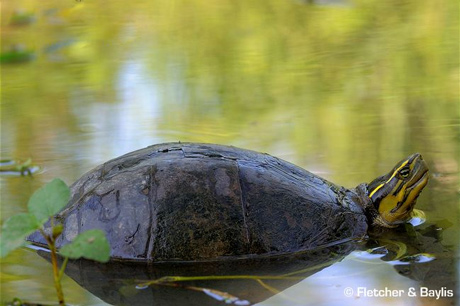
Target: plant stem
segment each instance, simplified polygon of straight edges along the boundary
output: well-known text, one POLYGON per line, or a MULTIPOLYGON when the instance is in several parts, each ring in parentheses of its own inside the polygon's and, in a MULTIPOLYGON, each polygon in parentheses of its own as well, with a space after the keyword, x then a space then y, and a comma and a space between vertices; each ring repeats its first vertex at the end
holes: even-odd
POLYGON ((59 281, 61 280, 62 276, 63 275, 69 259, 68 257, 65 257, 65 259, 63 263, 62 262, 61 267, 59 273, 59 281))
MULTIPOLYGON (((56 249, 55 242, 53 238, 52 238, 48 240, 48 241, 51 253, 51 260, 53 268, 54 283, 56 290, 60 306, 65 306, 64 296, 60 280, 62 275, 58 267, 56 249)), ((66 261, 65 264, 67 263, 66 261)), ((65 265, 64 268, 65 270, 65 265)))
POLYGON ((252 279, 257 280, 261 279, 268 280, 301 280, 305 277, 290 276, 286 276, 268 275, 264 276, 250 275, 211 275, 209 276, 167 276, 154 280, 138 284, 141 287, 153 285, 161 285, 166 283, 179 282, 193 281, 200 280, 219 280, 242 279, 252 279))

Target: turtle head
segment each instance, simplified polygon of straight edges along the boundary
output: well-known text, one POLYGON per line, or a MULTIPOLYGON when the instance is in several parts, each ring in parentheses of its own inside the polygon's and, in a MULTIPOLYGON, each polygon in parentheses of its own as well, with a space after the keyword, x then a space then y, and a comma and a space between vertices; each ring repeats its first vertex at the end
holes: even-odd
POLYGON ((428 182, 428 168, 420 153, 416 153, 397 163, 395 167, 387 174, 377 178, 368 185, 368 196, 372 202, 373 207, 378 212, 374 218, 373 223, 385 227, 395 227, 399 224, 403 223, 410 218, 413 209, 417 198, 428 182))

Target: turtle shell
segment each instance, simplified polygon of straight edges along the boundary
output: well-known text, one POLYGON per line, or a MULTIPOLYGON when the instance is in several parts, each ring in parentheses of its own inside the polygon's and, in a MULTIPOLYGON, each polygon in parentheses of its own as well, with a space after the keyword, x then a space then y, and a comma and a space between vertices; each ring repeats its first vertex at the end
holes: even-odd
MULTIPOLYGON (((55 218, 63 224, 64 229, 56 244, 60 247, 72 241, 76 235, 87 230, 96 228, 104 230, 111 245, 111 259, 148 261, 195 260, 225 259, 250 255, 271 255, 302 251, 331 245, 363 236, 367 229, 366 218, 359 204, 349 198, 346 190, 292 164, 269 155, 222 145, 182 143, 171 143, 151 146, 108 161, 85 174, 71 186, 72 197, 67 206, 55 218)), ((37 231, 28 238, 39 246, 47 244, 37 231)), ((50 230, 47 224, 44 230, 50 230)))

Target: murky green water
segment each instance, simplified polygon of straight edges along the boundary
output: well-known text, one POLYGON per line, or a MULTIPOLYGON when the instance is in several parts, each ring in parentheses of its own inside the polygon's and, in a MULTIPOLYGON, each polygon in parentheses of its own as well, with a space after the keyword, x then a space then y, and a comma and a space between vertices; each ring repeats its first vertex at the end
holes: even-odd
MULTIPOLYGON (((416 240, 393 235, 387 239, 408 245, 406 255, 429 253, 437 258, 432 262, 403 266, 357 252, 266 300, 260 305, 424 305, 451 305, 459 299, 408 297, 409 288, 445 288, 459 292, 459 147, 460 143, 459 66, 459 6, 456 0, 388 1, 162 1, 46 1, 34 2, 22 0, 2 3, 1 132, 1 158, 30 159, 43 170, 32 177, 1 176, 1 221, 26 210, 27 200, 35 189, 57 176, 70 183, 99 163, 122 154, 154 143, 177 141, 221 143, 269 153, 299 165, 338 184, 351 187, 385 173, 399 160, 413 152, 421 152, 431 168, 431 180, 416 206, 426 212, 427 222, 417 228, 416 240), (406 293, 399 297, 356 297, 359 286, 369 289, 402 289, 406 293), (356 292, 347 298, 344 291, 348 286, 356 292)), ((1 302, 17 297, 37 302, 55 301, 50 265, 31 250, 20 249, 1 262, 1 302)), ((106 305, 66 276, 64 288, 69 303, 76 305, 106 305)))

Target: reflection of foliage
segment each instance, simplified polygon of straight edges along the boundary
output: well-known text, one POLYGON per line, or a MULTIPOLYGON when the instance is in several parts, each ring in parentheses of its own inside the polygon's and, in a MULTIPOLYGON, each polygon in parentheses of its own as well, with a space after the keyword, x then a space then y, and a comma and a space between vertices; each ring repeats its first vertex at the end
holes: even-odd
POLYGON ((455 109, 457 94, 455 75, 458 71, 456 46, 450 40, 457 41, 455 27, 448 24, 456 19, 449 11, 448 0, 441 10, 434 10, 431 2, 406 4, 395 2, 357 2, 353 8, 286 5, 278 2, 248 3, 231 3, 207 6, 196 0, 193 4, 166 4, 154 13, 145 8, 146 12, 153 14, 155 34, 148 30, 141 34, 146 42, 145 50, 155 49, 150 58, 150 68, 155 71, 161 71, 165 82, 179 82, 177 87, 185 92, 182 97, 171 91, 165 91, 167 120, 163 126, 170 126, 178 120, 187 121, 203 120, 215 124, 216 117, 222 119, 227 128, 233 129, 236 122, 241 129, 240 133, 250 133, 266 143, 273 142, 273 134, 278 135, 279 141, 296 143, 300 152, 314 144, 319 146, 341 165, 360 155, 378 161, 381 154, 388 155, 395 151, 395 158, 401 158, 400 152, 410 140, 402 130, 413 120, 428 113, 442 117, 455 109), (362 126, 382 126, 375 135, 370 128, 363 132, 362 126), (349 145, 355 138, 367 140, 349 145), (147 36, 155 38, 150 45, 147 36), (383 142, 380 146, 374 140, 383 142))
MULTIPOLYGON (((314 98, 301 101, 312 104, 319 103, 318 96, 329 96, 333 93, 351 89, 346 84, 361 83, 360 89, 372 89, 366 94, 368 99, 383 96, 378 93, 396 85, 400 91, 407 89, 411 79, 423 80, 431 87, 435 86, 432 74, 421 73, 431 68, 433 73, 441 73, 442 66, 433 65, 433 60, 443 61, 443 54, 455 55, 455 45, 450 45, 451 49, 445 49, 443 33, 446 27, 447 10, 432 10, 428 1, 425 6, 418 2, 413 5, 376 1, 359 3, 353 8, 325 8, 264 2, 259 5, 235 3, 211 6, 196 1, 193 5, 165 3, 162 10, 155 8, 156 14, 145 7, 145 12, 154 13, 155 44, 161 45, 169 62, 180 61, 185 65, 184 75, 196 86, 203 85, 203 90, 193 90, 197 94, 208 91, 205 86, 213 88, 225 98, 222 102, 237 102, 243 107, 256 107, 260 102, 265 109, 267 103, 275 103, 277 96, 288 96, 293 99, 283 99, 283 103, 298 105, 300 95, 314 98), (431 21, 427 27, 426 18, 431 21), (252 98, 248 104, 248 96, 252 98)), ((160 54, 153 63, 157 71, 159 63, 166 63, 160 54)), ((166 66, 165 72, 174 73, 170 67, 166 66)), ((450 34, 455 35, 454 29, 450 29, 450 34)), ((394 88, 389 91, 394 96, 394 88)), ((419 92, 417 85, 413 90, 419 92)))
POLYGON ((35 21, 35 15, 32 13, 25 12, 21 11, 15 11, 12 15, 10 20, 9 23, 11 25, 27 25, 35 21))
MULTIPOLYGON (((6 81, 5 100, 26 101, 15 106, 26 116, 58 109, 64 115, 62 124, 74 121, 68 115, 66 102, 72 88, 83 88, 85 95, 79 98, 80 102, 88 100, 112 102, 117 100, 116 79, 124 59, 132 59, 146 63, 160 88, 163 117, 160 129, 169 130, 174 127, 184 134, 191 128, 197 134, 206 134, 205 141, 231 142, 242 134, 259 139, 264 147, 276 140, 285 144, 293 144, 299 154, 305 154, 315 146, 340 165, 357 156, 377 162, 381 155, 393 154, 397 160, 409 141, 422 141, 432 127, 418 118, 431 114, 432 119, 450 117, 456 108, 458 92, 458 40, 455 1, 445 0, 435 6, 431 0, 400 3, 396 1, 356 1, 348 7, 318 6, 276 1, 242 2, 227 1, 216 4, 196 0, 178 1, 134 2, 128 7, 117 2, 103 5, 79 3, 53 12, 53 16, 60 16, 64 25, 81 25, 77 28, 65 27, 66 35, 59 37, 39 22, 43 35, 41 50, 70 38, 77 41, 63 50, 69 64, 57 69, 49 65, 46 74, 29 70, 6 81), (34 83, 40 78, 40 93, 28 90, 14 93, 11 86, 34 83), (401 132, 411 125, 417 125, 419 139, 409 139, 411 131, 401 132), (348 146, 356 138, 366 140, 348 146), (363 132, 362 126, 376 126, 363 132)), ((35 40, 35 36, 29 35, 23 39, 35 40)))
MULTIPOLYGON (((41 108, 48 104, 52 110, 75 86, 87 87, 94 99, 111 102, 116 99, 115 79, 123 59, 133 58, 147 63, 161 88, 164 119, 162 127, 166 130, 183 122, 201 122, 192 126, 198 134, 221 129, 227 131, 228 141, 248 131, 267 143, 272 141, 270 127, 279 133, 279 138, 294 143, 302 154, 313 142, 331 155, 343 156, 340 163, 365 150, 377 160, 381 150, 372 139, 382 139, 388 153, 401 150, 407 143, 406 133, 400 133, 410 120, 417 120, 414 113, 444 116, 454 109, 457 97, 458 55, 454 1, 445 0, 435 5, 430 1, 397 2, 357 1, 348 7, 318 6, 276 1, 240 2, 227 1, 216 4, 196 0, 190 1, 170 1, 140 2, 121 8, 118 2, 103 5, 79 3, 55 11, 52 16, 60 16, 64 25, 85 25, 76 29, 68 27, 66 37, 58 37, 58 42, 73 36, 79 41, 66 49, 69 64, 62 69, 49 68, 46 74, 40 73, 40 96, 47 95, 46 103, 33 103, 41 108), (362 134, 362 125, 383 126, 378 134, 362 134), (350 148, 349 144, 356 135, 368 140, 350 148), (349 152, 337 155, 345 147, 349 152)), ((53 31, 44 31, 43 48, 56 44, 53 31)), ((22 75, 16 75, 13 82, 28 83, 38 75, 29 72, 22 75)), ((221 132, 207 138, 208 142, 221 138, 221 132)), ((14 94, 6 89, 7 100, 14 94)), ((60 105, 61 112, 65 112, 66 105, 60 105)))
POLYGON ((13 63, 20 63, 27 62, 32 60, 34 56, 34 52, 30 50, 25 50, 20 46, 14 46, 8 51, 2 52, 0 55, 0 63, 8 64, 13 63))

